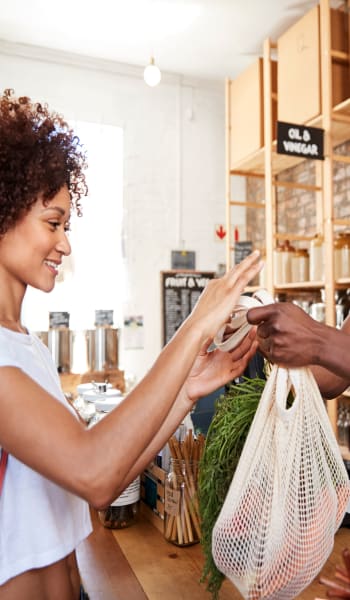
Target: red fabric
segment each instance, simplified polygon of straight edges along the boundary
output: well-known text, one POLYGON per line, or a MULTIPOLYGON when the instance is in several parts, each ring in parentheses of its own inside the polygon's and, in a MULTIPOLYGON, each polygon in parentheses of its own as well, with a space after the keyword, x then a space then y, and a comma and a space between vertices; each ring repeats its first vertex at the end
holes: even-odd
POLYGON ((4 479, 6 468, 8 456, 8 453, 4 450, 1 451, 0 468, 0 495, 1 493, 2 487, 4 479))

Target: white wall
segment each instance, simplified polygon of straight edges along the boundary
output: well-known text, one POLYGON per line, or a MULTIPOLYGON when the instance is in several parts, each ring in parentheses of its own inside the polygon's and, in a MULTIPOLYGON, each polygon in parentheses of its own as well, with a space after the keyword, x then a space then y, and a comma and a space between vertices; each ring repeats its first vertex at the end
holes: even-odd
MULTIPOLYGON (((215 224, 224 223, 225 212, 224 99, 224 83, 219 87, 203 82, 182 82, 181 77, 166 76, 159 87, 152 89, 145 85, 137 69, 118 73, 118 68, 104 62, 91 61, 55 54, 30 53, 18 46, 3 48, 0 43, 0 88, 13 87, 17 94, 31 96, 34 100, 47 101, 50 107, 63 113, 66 118, 107 123, 122 126, 124 130, 124 171, 125 251, 129 281, 129 295, 125 308, 125 314, 144 315, 144 349, 124 351, 122 335, 120 367, 141 377, 152 364, 161 348, 160 270, 170 269, 171 249, 186 249, 196 251, 197 268, 201 270, 216 270, 219 263, 225 263, 225 244, 215 240, 215 224)), ((106 260, 105 256, 98 256, 98 244, 96 250, 97 260, 106 260)), ((111 278, 117 276, 111 263, 111 278)))

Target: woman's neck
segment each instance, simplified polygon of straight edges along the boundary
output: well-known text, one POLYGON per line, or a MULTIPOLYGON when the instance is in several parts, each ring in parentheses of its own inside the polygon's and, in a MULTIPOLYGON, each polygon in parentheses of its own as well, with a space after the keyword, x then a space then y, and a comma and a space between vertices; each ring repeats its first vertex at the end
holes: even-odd
POLYGON ((24 328, 20 321, 20 319, 9 319, 0 315, 0 325, 13 331, 21 333, 27 333, 27 332, 26 328, 24 328))

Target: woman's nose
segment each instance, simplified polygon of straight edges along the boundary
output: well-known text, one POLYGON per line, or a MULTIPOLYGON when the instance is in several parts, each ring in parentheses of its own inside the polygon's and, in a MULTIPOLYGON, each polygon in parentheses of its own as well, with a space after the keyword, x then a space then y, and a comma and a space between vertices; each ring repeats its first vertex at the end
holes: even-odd
POLYGON ((57 250, 64 255, 67 256, 71 253, 71 246, 67 235, 64 231, 58 242, 56 246, 57 250))

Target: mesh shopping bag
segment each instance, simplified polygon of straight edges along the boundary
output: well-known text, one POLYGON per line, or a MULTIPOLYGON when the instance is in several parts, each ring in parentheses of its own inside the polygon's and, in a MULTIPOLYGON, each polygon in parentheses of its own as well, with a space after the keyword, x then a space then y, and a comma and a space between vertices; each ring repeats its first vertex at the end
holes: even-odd
POLYGON ((268 379, 226 498, 213 530, 212 541, 213 558, 218 569, 232 581, 245 599, 256 600, 261 598, 284 600, 295 598, 317 575, 332 551, 335 533, 342 521, 350 496, 348 476, 317 385, 309 369, 285 369, 274 366, 268 379), (292 396, 291 407, 286 400, 292 396))

